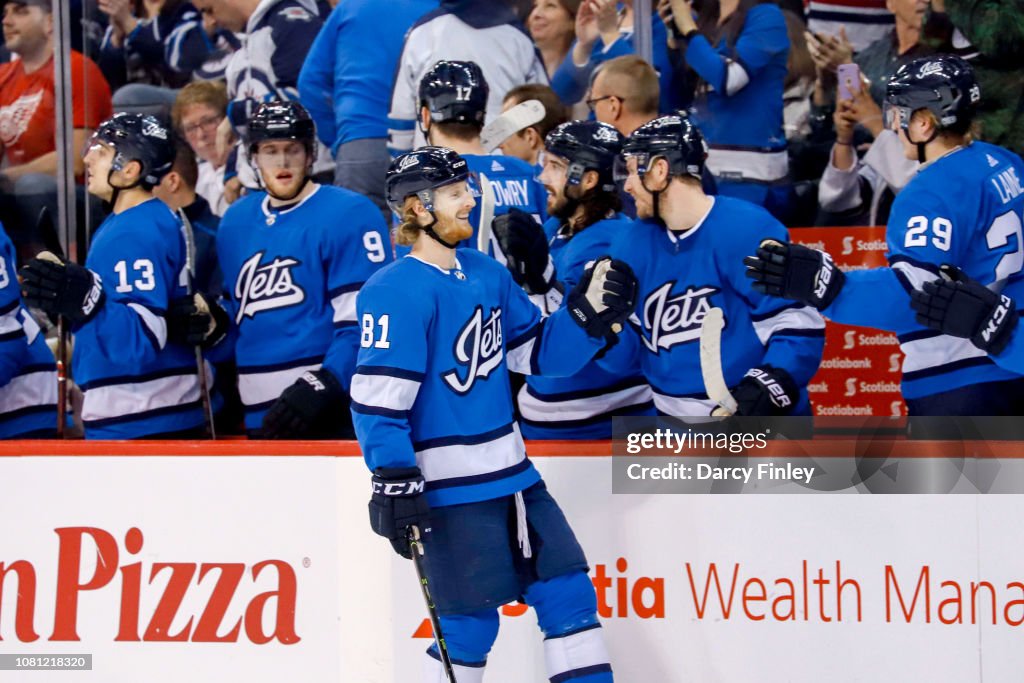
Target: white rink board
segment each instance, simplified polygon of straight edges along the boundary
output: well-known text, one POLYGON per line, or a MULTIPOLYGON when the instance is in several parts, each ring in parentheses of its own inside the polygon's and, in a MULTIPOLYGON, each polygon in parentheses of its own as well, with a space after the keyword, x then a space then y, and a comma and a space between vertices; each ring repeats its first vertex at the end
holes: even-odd
MULTIPOLYGON (((426 616, 411 564, 392 554, 387 543, 370 533, 367 522, 368 477, 361 459, 350 457, 8 457, 0 458, 0 561, 5 572, 0 617, 0 653, 93 653, 93 672, 0 673, 0 681, 102 682, 167 681, 317 681, 375 683, 418 681, 427 640, 411 638, 426 616), (251 642, 244 624, 235 642, 117 642, 123 609, 122 578, 142 562, 138 634, 142 637, 174 570, 164 569, 149 583, 155 563, 244 565, 244 572, 216 635, 223 638, 258 594, 280 588, 276 569, 268 568, 254 582, 252 566, 269 559, 285 562, 295 575, 294 644, 251 642), (84 584, 96 571, 94 537, 106 533, 117 542, 119 568, 104 587, 79 592, 76 626, 80 642, 48 642, 54 627, 59 539, 54 530, 75 527, 100 529, 84 536, 78 579, 84 584), (12 565, 20 559, 32 564, 37 583, 33 626, 40 639, 22 643, 16 630, 17 582, 12 565), (125 535, 132 526, 143 531, 144 545, 136 555, 125 550, 125 535)), ((595 574, 599 564, 606 578, 602 599, 613 615, 603 620, 618 682, 787 682, 924 680, 954 683, 1018 680, 1024 665, 1021 628, 1006 621, 1024 620, 1024 585, 1007 589, 1009 582, 1024 582, 1024 498, 1011 496, 796 496, 612 496, 609 458, 545 457, 535 459, 582 541, 595 574), (727 601, 736 563, 739 567, 731 611, 726 619, 712 587, 703 618, 697 615, 687 562, 700 600, 713 562, 727 601), (909 623, 900 610, 896 586, 908 606, 923 567, 929 567, 931 609, 926 623, 923 590, 909 623), (971 624, 970 581, 992 583, 998 606, 997 625, 991 625, 991 598, 986 588, 979 591, 981 611, 971 624), (794 582, 796 620, 773 618, 772 602, 788 591, 784 579, 794 582), (843 619, 836 618, 836 562, 844 579, 858 582, 843 589, 843 619), (821 568, 829 584, 808 584, 809 611, 805 620, 802 581, 804 562, 811 583, 821 568), (963 623, 943 624, 955 616, 955 585, 963 588, 963 623), (619 585, 627 590, 626 616, 620 616, 619 585), (637 594, 649 618, 638 617, 632 594, 637 594), (749 615, 744 612, 742 596, 746 584, 749 615)), ((534 616, 505 616, 486 679, 489 683, 544 681, 543 652, 534 616)), ((207 607, 220 570, 211 570, 201 583, 193 576, 169 633, 179 633, 193 616, 190 633, 207 607)), ((276 598, 263 605, 263 632, 275 631, 276 598)), ((791 603, 781 599, 775 607, 786 613, 791 603)))

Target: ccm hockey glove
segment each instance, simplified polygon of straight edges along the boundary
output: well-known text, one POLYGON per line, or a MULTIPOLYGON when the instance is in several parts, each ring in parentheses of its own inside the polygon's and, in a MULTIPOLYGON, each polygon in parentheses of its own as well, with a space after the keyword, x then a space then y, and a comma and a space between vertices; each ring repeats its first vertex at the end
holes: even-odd
POLYGON ((638 282, 630 266, 622 261, 603 257, 587 268, 574 289, 568 294, 567 307, 572 318, 592 337, 612 341, 621 330, 624 323, 634 310, 638 291, 638 282))
POLYGON ((84 323, 93 317, 102 307, 106 299, 100 276, 86 268, 71 262, 66 262, 50 252, 41 252, 37 257, 30 260, 20 271, 22 297, 27 306, 39 308, 52 317, 63 316, 73 324, 84 323))
POLYGON ((169 341, 188 346, 200 346, 205 349, 211 348, 223 340, 229 331, 230 321, 226 311, 212 299, 201 293, 196 293, 189 297, 181 297, 171 302, 166 315, 169 341))
POLYGON ((321 369, 316 371, 303 373, 293 384, 284 390, 265 415, 262 424, 262 437, 268 439, 284 439, 351 438, 351 418, 349 410, 350 399, 338 381, 329 370, 321 369))
POLYGON ((407 559, 411 559, 407 529, 413 525, 423 531, 428 521, 429 509, 425 494, 425 484, 421 471, 417 466, 407 468, 377 468, 372 477, 372 495, 369 504, 369 513, 371 529, 379 535, 388 538, 396 552, 407 559))
POLYGON ((911 305, 916 313, 916 319, 919 324, 952 336, 970 339, 975 346, 990 354, 999 354, 1007 345, 1018 322, 1019 315, 1012 300, 1008 296, 995 293, 969 277, 956 267, 947 264, 940 267, 942 279, 924 283, 921 291, 915 290, 911 295, 911 305))
POLYGON ((788 372, 780 368, 767 365, 749 370, 739 384, 730 391, 738 404, 737 416, 777 416, 790 414, 799 399, 799 387, 788 372))
POLYGON ((492 230, 506 258, 508 268, 517 284, 523 287, 528 294, 543 294, 549 291, 554 284, 555 272, 550 256, 548 242, 542 227, 529 214, 513 207, 508 213, 494 218, 492 222, 492 230))
POLYGON ((743 263, 747 266, 746 275, 754 280, 752 286, 754 290, 773 296, 799 301, 823 310, 829 306, 841 290, 845 281, 845 274, 837 267, 829 254, 793 243, 785 243, 770 239, 761 242, 755 256, 746 257, 743 263))

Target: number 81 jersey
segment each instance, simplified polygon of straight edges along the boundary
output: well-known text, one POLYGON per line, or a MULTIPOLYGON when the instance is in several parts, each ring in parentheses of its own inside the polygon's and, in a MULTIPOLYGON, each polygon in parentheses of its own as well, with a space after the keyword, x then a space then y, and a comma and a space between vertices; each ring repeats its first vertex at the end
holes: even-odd
POLYGON ((319 186, 302 201, 282 207, 271 207, 266 192, 252 193, 231 206, 222 219, 217 236, 218 259, 223 273, 227 308, 236 331, 234 351, 239 373, 239 392, 245 408, 246 428, 259 429, 266 410, 303 372, 323 367, 331 371, 348 391, 359 345, 356 321, 356 294, 373 272, 392 260, 392 250, 385 223, 376 207, 363 196, 335 186, 319 186))
MULTIPOLYGON (((1000 147, 979 141, 951 152, 924 167, 896 198, 887 227, 890 266, 907 292, 939 277, 939 266, 946 263, 958 266, 969 276, 996 291, 1004 291, 1011 297, 1024 286, 1022 230, 1024 219, 1024 165, 1016 155, 1000 147)), ((912 312, 905 308, 907 325, 895 330, 905 353, 903 387, 905 396, 911 399, 977 383, 1009 379, 1016 376, 996 366, 992 360, 968 340, 953 338, 914 324, 912 312)), ((878 307, 878 300, 863 300, 858 305, 878 307)))

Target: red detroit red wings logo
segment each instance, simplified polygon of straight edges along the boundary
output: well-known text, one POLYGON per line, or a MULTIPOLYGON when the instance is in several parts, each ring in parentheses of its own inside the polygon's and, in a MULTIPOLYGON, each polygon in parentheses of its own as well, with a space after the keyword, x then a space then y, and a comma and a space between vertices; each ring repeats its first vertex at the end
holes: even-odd
POLYGON ((28 128, 28 124, 35 114, 43 97, 43 91, 41 90, 35 93, 23 95, 9 105, 0 107, 0 141, 5 147, 9 147, 16 143, 28 128))

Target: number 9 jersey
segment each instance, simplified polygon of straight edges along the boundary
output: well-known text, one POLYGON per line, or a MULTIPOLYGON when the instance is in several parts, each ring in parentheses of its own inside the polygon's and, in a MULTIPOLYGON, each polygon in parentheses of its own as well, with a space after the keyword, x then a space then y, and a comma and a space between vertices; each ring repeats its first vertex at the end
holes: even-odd
POLYGON ((980 383, 1010 380, 1019 376, 997 366, 990 357, 967 340, 945 335, 916 324, 909 303, 909 291, 939 278, 939 265, 951 263, 995 292, 1003 292, 1020 303, 1024 290, 1022 227, 1024 219, 1024 164, 1018 156, 1002 148, 979 141, 953 150, 925 166, 895 199, 887 226, 888 258, 891 268, 849 273, 842 292, 824 314, 838 322, 887 329, 896 332, 906 357, 903 366, 903 394, 910 400, 980 383))
POLYGON ((271 207, 266 192, 251 193, 231 206, 222 219, 217 234, 218 260, 223 273, 226 308, 231 317, 240 396, 244 406, 246 429, 258 430, 269 407, 304 372, 327 368, 348 392, 359 344, 359 332, 356 323, 356 295, 368 277, 392 260, 391 243, 381 213, 369 199, 348 190, 331 186, 320 186, 304 199, 284 206, 271 207))

